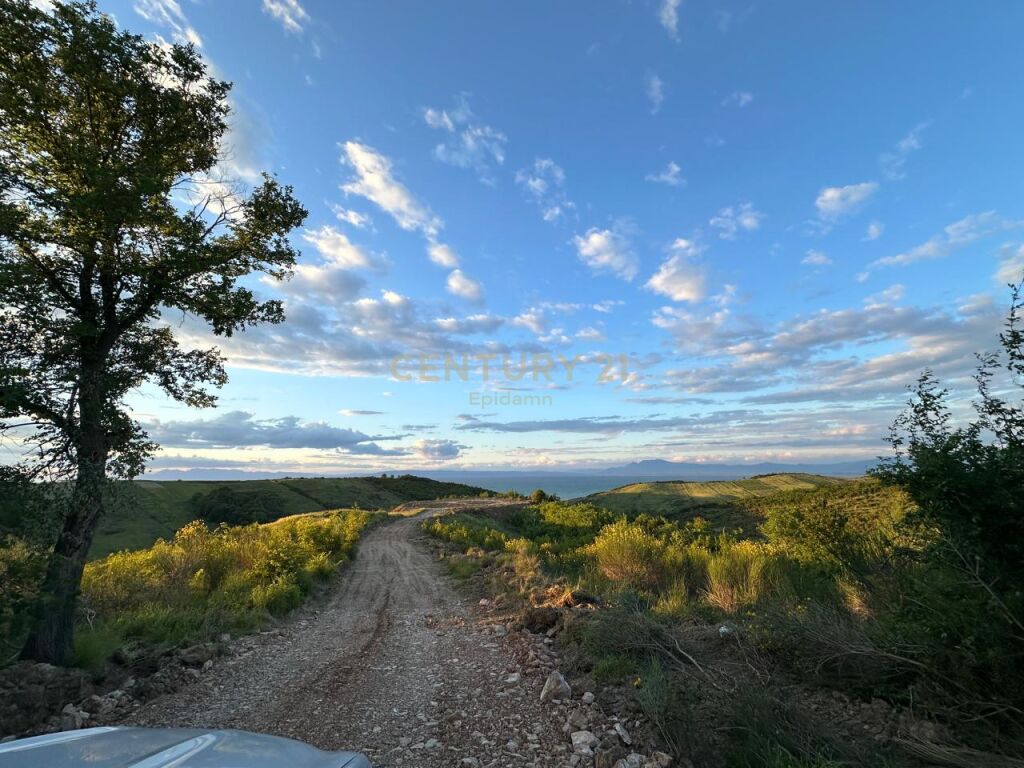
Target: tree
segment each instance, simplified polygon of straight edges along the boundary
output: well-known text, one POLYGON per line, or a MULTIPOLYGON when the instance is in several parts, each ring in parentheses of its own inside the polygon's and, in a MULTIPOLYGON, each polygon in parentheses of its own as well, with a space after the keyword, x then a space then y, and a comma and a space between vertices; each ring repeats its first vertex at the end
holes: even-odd
POLYGON ((955 426, 947 392, 930 370, 919 377, 906 411, 895 421, 889 440, 895 455, 873 472, 904 487, 918 505, 917 517, 941 531, 945 553, 959 569, 975 578, 991 594, 1008 592, 1016 602, 1024 600, 1024 397, 1024 330, 1021 325, 1024 308, 1024 283, 1012 287, 1012 300, 1004 329, 1000 334, 1000 352, 981 354, 975 377, 978 398, 974 404, 975 419, 955 426))
POLYGON ((173 399, 198 408, 216 402, 208 387, 226 383, 223 359, 216 349, 184 349, 163 317, 174 311, 207 322, 215 334, 227 336, 252 324, 284 320, 279 301, 261 301, 242 280, 255 272, 281 279, 288 276, 298 254, 285 238, 307 215, 291 191, 268 175, 247 195, 214 180, 227 128, 229 83, 210 78, 201 57, 192 46, 156 44, 120 29, 91 2, 56 4, 51 14, 38 10, 25 0, 0 0, 0 430, 30 449, 20 467, 26 477, 67 480, 62 520, 43 583, 38 617, 21 654, 26 658, 61 663, 71 649, 76 597, 86 557, 113 480, 136 476, 156 446, 126 409, 124 397, 144 383, 153 383, 173 399))

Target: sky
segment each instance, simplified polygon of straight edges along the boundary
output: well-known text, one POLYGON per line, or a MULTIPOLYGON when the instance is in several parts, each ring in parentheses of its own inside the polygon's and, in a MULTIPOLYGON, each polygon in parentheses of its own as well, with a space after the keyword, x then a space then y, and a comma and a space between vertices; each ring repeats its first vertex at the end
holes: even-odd
POLYGON ((217 76, 233 82, 231 129, 218 173, 251 185, 265 169, 294 188, 310 217, 290 238, 303 254, 292 280, 251 280, 262 296, 284 300, 287 321, 221 340, 188 316, 165 317, 188 344, 221 348, 231 377, 214 409, 192 410, 147 387, 130 398, 131 410, 161 447, 151 469, 234 469, 325 474, 410 469, 596 469, 642 459, 712 462, 824 462, 875 457, 918 372, 929 365, 958 393, 966 393, 976 352, 994 348, 1009 296, 1006 284, 1024 273, 1024 101, 1021 3, 857 2, 464 2, 100 0, 119 25, 160 41, 192 42, 217 76))

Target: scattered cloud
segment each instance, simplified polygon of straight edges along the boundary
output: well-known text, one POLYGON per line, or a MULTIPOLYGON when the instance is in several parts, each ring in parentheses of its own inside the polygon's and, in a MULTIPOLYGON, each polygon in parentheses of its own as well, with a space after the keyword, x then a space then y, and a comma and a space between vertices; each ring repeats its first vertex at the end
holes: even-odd
POLYGON ((357 228, 364 228, 371 224, 371 220, 370 216, 344 207, 336 204, 330 204, 330 208, 340 222, 346 223, 357 228))
POLYGON ((454 108, 447 110, 426 107, 423 112, 424 120, 429 127, 450 134, 449 138, 435 146, 434 155, 440 161, 453 166, 474 170, 483 182, 490 184, 495 182, 492 166, 504 164, 507 137, 501 132, 480 122, 471 110, 466 95, 457 98, 454 108))
POLYGON ((868 308, 872 308, 889 305, 902 300, 905 294, 905 287, 901 284, 894 284, 883 290, 869 296, 864 300, 868 308))
POLYGON ((483 287, 479 282, 467 276, 459 269, 454 269, 449 275, 447 279, 446 286, 447 291, 452 294, 473 302, 480 302, 483 298, 483 287))
POLYGON ((815 202, 819 215, 823 218, 829 220, 835 220, 859 210, 878 189, 878 182, 863 182, 839 187, 827 187, 821 190, 815 202))
POLYGON ((566 195, 564 188, 566 179, 564 170, 551 159, 537 157, 531 166, 517 171, 515 180, 539 206, 545 221, 553 222, 562 218, 570 211, 575 210, 575 205, 566 195))
POLYGON ((742 108, 750 104, 754 99, 754 94, 749 91, 744 91, 740 90, 732 93, 720 102, 722 106, 734 106, 742 108))
POLYGON ((442 439, 421 439, 412 446, 416 455, 425 460, 434 461, 446 461, 458 458, 466 447, 452 440, 442 439))
POLYGON ((705 270, 693 261, 701 254, 701 249, 691 240, 679 238, 670 246, 670 255, 661 265, 659 269, 646 283, 646 287, 650 290, 668 297, 675 301, 697 302, 705 296, 705 270))
POLYGON ((156 25, 168 28, 175 42, 182 44, 191 44, 198 48, 203 48, 203 43, 201 37, 191 25, 182 10, 177 0, 137 0, 133 6, 136 13, 148 21, 156 25))
POLYGON ((338 414, 349 417, 367 416, 374 415, 385 415, 386 412, 375 410, 349 409, 341 409, 338 414))
POLYGON ((719 230, 720 239, 734 240, 741 230, 746 231, 752 231, 758 229, 763 218, 764 214, 755 209, 751 202, 745 202, 736 206, 732 206, 721 209, 718 214, 710 219, 709 225, 719 230))
POLYGON ((596 273, 609 272, 628 281, 635 277, 638 269, 638 260, 627 237, 620 230, 591 228, 583 235, 575 235, 573 240, 579 259, 596 273))
POLYGON ((994 210, 982 213, 970 215, 945 227, 942 232, 934 236, 927 241, 904 252, 875 260, 869 266, 873 268, 880 267, 905 266, 916 262, 946 257, 957 250, 985 237, 1002 230, 1019 226, 1021 222, 1008 221, 999 217, 994 210))
POLYGON ((302 235, 302 239, 311 244, 327 262, 347 269, 368 268, 374 268, 379 266, 379 262, 374 260, 366 251, 351 242, 346 235, 329 225, 325 225, 315 230, 305 230, 302 235))
POLYGON ((678 25, 679 21, 678 14, 678 9, 682 0, 662 0, 658 10, 658 18, 661 25, 665 30, 671 39, 675 41, 679 41, 679 34, 678 25))
POLYGON ((651 114, 657 114, 660 110, 665 98, 664 87, 664 82, 655 72, 648 72, 645 77, 645 94, 651 106, 651 114))
POLYGON ((459 263, 458 257, 452 248, 445 244, 435 242, 428 244, 428 255, 431 261, 439 266, 450 269, 458 267, 459 263))
POLYGON ((917 124, 904 138, 899 141, 891 151, 883 153, 879 159, 882 173, 885 178, 891 180, 901 180, 906 178, 905 166, 909 155, 922 148, 921 135, 930 124, 930 120, 917 124))
POLYGON ((253 414, 242 411, 232 411, 210 419, 175 421, 156 421, 146 424, 145 428, 151 437, 162 445, 177 448, 228 448, 247 447, 327 449, 356 454, 366 453, 378 455, 383 451, 375 442, 397 438, 386 436, 371 436, 356 430, 335 427, 323 422, 304 421, 294 415, 274 419, 258 420, 253 414))
POLYGON ((883 222, 877 220, 873 220, 868 224, 864 239, 868 241, 874 241, 881 237, 884 232, 885 227, 883 222))
POLYGON ((342 146, 343 152, 342 161, 351 167, 355 174, 354 178, 342 186, 343 192, 366 198, 392 217, 401 228, 412 231, 417 229, 430 239, 436 237, 444 223, 413 196, 405 186, 393 176, 391 160, 367 145, 354 141, 347 141, 342 146))
POLYGON ((1002 284, 1019 284, 1024 278, 1024 245, 1015 247, 1007 246, 1000 250, 1000 260, 998 268, 994 276, 997 281, 1002 284))
POLYGON ((263 0, 262 5, 263 11, 278 21, 287 32, 297 33, 302 31, 306 23, 310 22, 310 16, 298 0, 263 0))
POLYGON ((801 264, 815 266, 825 266, 833 264, 832 259, 823 252, 819 250, 808 250, 805 256, 801 261, 801 264))
POLYGON ((665 184, 669 186, 677 187, 685 185, 686 181, 680 177, 681 169, 674 161, 670 161, 664 169, 657 173, 650 173, 645 176, 646 181, 665 184))

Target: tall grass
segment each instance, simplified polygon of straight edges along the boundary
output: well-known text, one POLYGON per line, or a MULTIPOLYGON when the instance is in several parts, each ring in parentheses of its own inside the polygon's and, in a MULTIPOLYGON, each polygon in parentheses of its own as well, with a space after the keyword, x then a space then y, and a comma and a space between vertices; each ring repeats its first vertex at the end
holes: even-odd
POLYGON ((176 645, 211 636, 218 632, 254 628, 271 616, 279 616, 300 605, 315 583, 326 578, 348 558, 360 534, 374 516, 369 513, 350 510, 289 517, 270 524, 211 528, 198 521, 185 526, 170 540, 161 540, 148 549, 113 554, 87 565, 82 584, 83 611, 90 624, 79 633, 79 656, 88 655, 100 636, 111 646, 128 640, 145 644, 176 645))

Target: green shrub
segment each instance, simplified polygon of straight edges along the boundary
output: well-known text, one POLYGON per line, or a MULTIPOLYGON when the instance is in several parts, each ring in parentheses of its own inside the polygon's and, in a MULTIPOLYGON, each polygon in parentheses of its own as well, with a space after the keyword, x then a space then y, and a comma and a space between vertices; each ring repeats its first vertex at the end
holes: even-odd
POLYGON ((269 524, 211 529, 198 520, 180 529, 171 541, 160 540, 147 550, 116 553, 87 565, 82 583, 83 607, 96 616, 97 630, 84 632, 82 655, 91 662, 109 648, 100 641, 114 637, 157 645, 180 645, 221 631, 250 629, 259 624, 260 617, 281 615, 299 606, 313 584, 329 576, 349 555, 362 530, 374 517, 368 513, 350 510, 288 517, 269 524))
POLYGON ((659 540, 639 526, 622 520, 603 527, 589 549, 601 574, 614 583, 629 587, 642 588, 653 588, 663 578, 663 545, 659 540))

